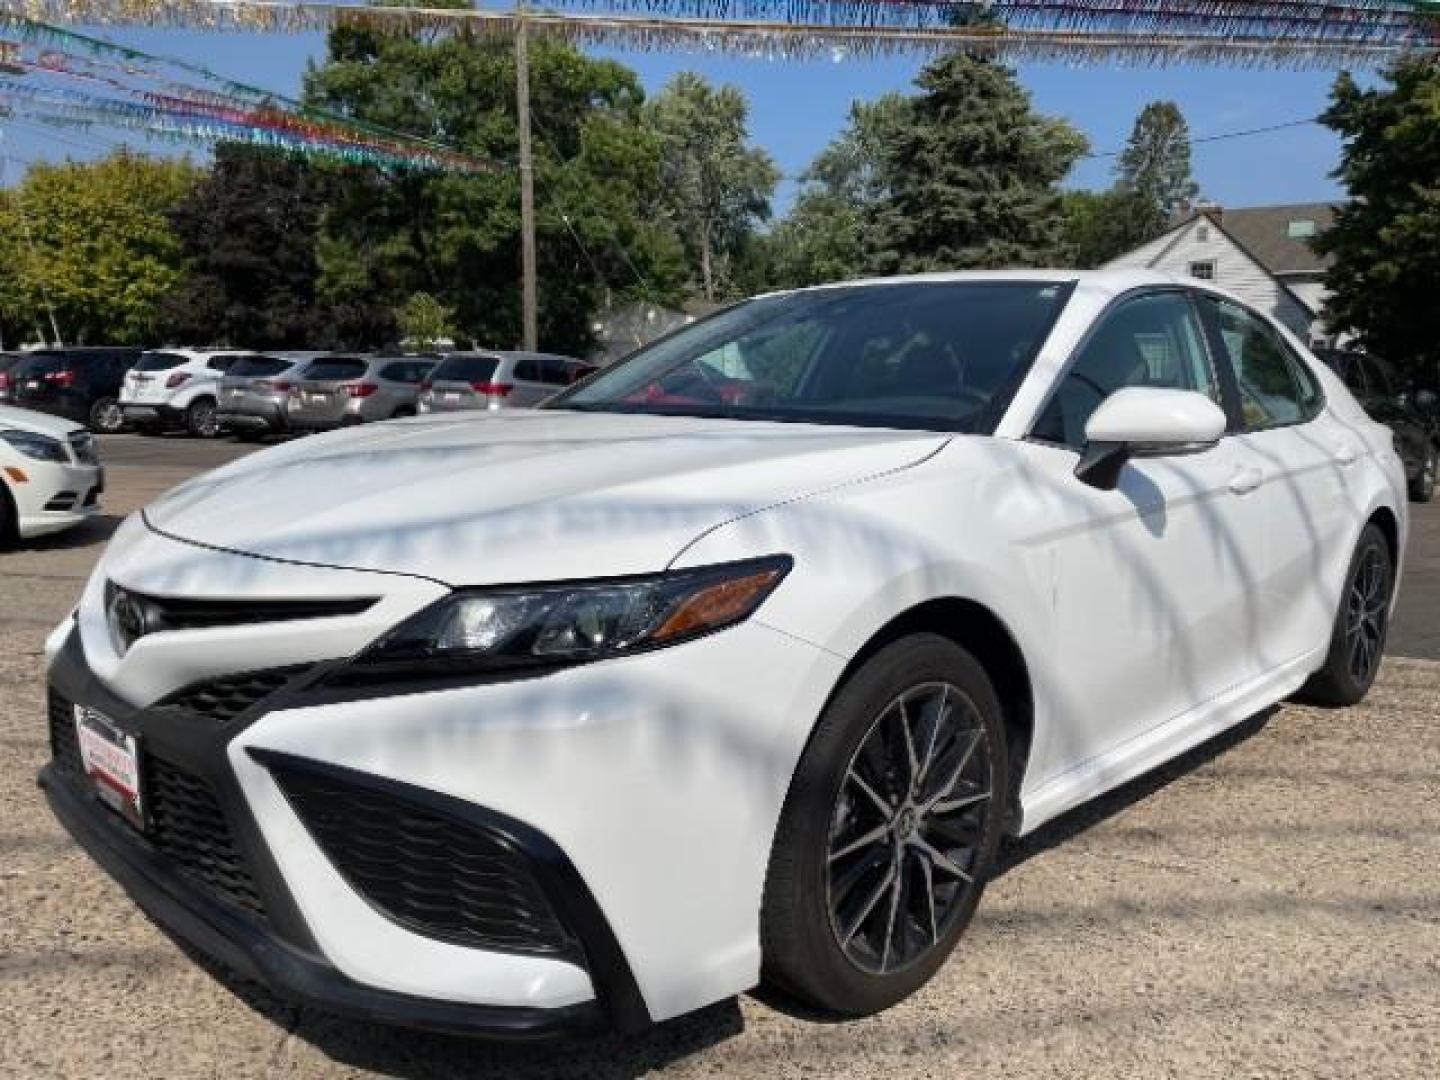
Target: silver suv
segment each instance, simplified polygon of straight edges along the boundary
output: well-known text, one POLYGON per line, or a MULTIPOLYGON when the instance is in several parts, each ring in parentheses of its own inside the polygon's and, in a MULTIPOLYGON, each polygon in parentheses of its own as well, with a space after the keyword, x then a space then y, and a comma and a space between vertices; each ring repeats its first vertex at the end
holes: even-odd
POLYGON ((277 352, 238 359, 230 368, 220 383, 217 419, 220 426, 244 440, 257 439, 265 435, 289 430, 286 408, 290 391, 311 362, 328 354, 321 352, 277 352))
POLYGON ((365 422, 415 415, 421 382, 437 364, 438 357, 417 355, 361 356, 331 355, 315 360, 291 389, 286 409, 289 426, 296 431, 320 430, 365 422))
POLYGON ((419 413, 428 413, 465 410, 491 410, 535 405, 594 370, 594 366, 569 357, 538 353, 496 351, 447 354, 422 386, 418 404, 419 413))

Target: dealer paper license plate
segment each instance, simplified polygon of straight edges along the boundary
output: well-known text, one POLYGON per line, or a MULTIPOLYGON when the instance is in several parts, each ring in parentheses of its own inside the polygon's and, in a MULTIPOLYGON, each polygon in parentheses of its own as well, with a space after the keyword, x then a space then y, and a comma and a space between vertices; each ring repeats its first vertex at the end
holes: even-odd
POLYGON ((140 779, 140 751, 136 739, 123 731, 101 713, 77 703, 73 708, 82 763, 100 798, 139 830, 144 828, 145 812, 140 779))

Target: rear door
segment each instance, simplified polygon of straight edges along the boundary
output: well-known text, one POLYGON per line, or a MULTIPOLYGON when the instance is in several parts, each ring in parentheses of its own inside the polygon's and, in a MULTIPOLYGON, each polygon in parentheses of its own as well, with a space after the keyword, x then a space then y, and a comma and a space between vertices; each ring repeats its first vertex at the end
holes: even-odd
POLYGON ((1319 381, 1284 335, 1265 317, 1229 299, 1202 293, 1198 300, 1216 356, 1230 389, 1231 409, 1240 429, 1235 442, 1243 454, 1245 494, 1240 503, 1264 538, 1262 569, 1251 586, 1256 618, 1256 651, 1265 670, 1274 669, 1326 645, 1333 620, 1341 576, 1348 565, 1356 515, 1346 486, 1365 447, 1359 438, 1328 416, 1319 381))
POLYGON ((506 404, 522 407, 534 406, 555 391, 545 382, 544 358, 536 355, 527 354, 516 357, 509 382, 513 388, 505 395, 506 404))

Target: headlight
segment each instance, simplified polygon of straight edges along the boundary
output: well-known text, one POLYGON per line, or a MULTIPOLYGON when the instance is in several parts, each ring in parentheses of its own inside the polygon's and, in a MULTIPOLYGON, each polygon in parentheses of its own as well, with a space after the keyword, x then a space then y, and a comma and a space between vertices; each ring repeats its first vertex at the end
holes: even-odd
POLYGON ((790 557, 781 556, 646 577, 529 588, 460 589, 399 625, 332 676, 332 683, 407 676, 430 677, 471 673, 517 673, 587 662, 676 644, 738 623, 752 614, 792 568, 790 557))
POLYGON ((12 429, 2 429, 0 433, 0 439, 24 455, 36 460, 52 462, 65 463, 69 460, 63 443, 59 440, 35 433, 12 429))

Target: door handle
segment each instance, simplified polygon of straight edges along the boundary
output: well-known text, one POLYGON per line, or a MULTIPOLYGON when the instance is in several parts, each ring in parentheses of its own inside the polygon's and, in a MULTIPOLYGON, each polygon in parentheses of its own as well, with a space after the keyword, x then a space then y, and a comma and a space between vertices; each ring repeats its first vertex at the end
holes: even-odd
POLYGON ((1232 477, 1229 482, 1229 489, 1238 496, 1254 491, 1264 483, 1264 474, 1259 468, 1240 468, 1232 477))
POLYGON ((1343 467, 1348 467, 1356 461, 1358 456, 1357 452, 1353 445, 1346 443, 1342 443, 1335 448, 1334 455, 1334 460, 1343 467))

